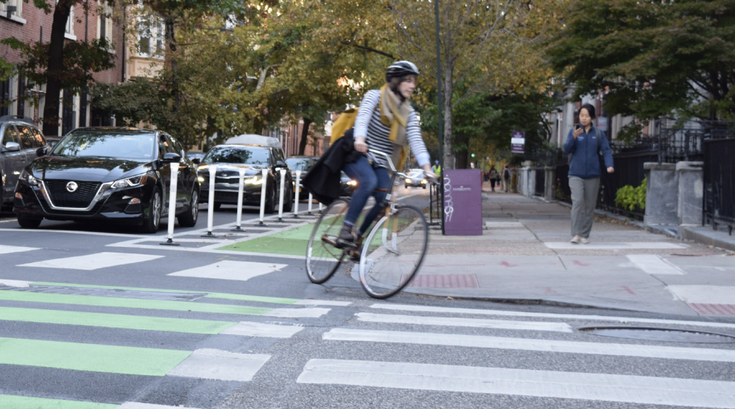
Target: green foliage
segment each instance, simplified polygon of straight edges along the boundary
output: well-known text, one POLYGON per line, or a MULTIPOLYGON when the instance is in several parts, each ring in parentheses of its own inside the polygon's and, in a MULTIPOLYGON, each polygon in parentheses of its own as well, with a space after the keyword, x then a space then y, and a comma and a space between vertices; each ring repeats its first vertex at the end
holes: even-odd
POLYGON ((693 116, 726 119, 735 119, 735 72, 732 68, 735 64, 735 3, 730 0, 680 0, 674 1, 600 0, 581 0, 573 3, 566 14, 564 21, 566 27, 557 34, 546 51, 557 74, 564 74, 568 82, 576 85, 574 98, 605 89, 605 108, 609 116, 620 114, 644 120, 674 113, 687 117, 693 116))
POLYGON ((629 185, 624 186, 616 191, 615 205, 626 210, 633 211, 637 210, 641 211, 645 209, 647 182, 647 178, 645 178, 640 186, 636 187, 629 185))

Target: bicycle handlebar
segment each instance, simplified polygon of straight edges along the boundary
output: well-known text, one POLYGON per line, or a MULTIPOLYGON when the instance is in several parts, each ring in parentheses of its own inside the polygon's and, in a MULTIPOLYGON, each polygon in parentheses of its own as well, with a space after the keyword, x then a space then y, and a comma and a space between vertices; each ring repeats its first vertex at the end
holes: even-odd
MULTIPOLYGON (((390 156, 390 155, 380 151, 372 149, 368 149, 368 152, 380 155, 386 159, 391 171, 399 176, 403 178, 409 178, 406 174, 397 170, 394 165, 390 156)), ((428 176, 424 170, 424 178, 429 180, 432 184, 439 184, 438 179, 440 175, 436 175, 437 179, 434 179, 428 176)))

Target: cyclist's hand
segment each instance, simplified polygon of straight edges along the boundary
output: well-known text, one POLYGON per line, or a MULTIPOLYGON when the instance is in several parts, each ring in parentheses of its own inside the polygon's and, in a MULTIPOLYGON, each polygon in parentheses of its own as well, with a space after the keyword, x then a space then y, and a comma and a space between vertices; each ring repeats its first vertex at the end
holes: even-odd
POLYGON ((424 169, 424 177, 431 182, 438 182, 438 176, 429 169, 430 170, 424 169))
POLYGON ((356 137, 354 143, 354 149, 363 154, 367 154, 368 150, 368 146, 366 142, 364 137, 356 137))

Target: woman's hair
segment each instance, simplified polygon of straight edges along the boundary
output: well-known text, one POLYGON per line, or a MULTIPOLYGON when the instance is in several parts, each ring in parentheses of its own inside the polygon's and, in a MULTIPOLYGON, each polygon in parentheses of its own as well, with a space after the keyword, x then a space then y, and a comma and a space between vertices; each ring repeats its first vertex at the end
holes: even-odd
POLYGON ((591 119, 595 119, 596 118, 596 114, 594 106, 588 103, 585 104, 581 106, 579 111, 583 110, 581 109, 586 109, 591 119))

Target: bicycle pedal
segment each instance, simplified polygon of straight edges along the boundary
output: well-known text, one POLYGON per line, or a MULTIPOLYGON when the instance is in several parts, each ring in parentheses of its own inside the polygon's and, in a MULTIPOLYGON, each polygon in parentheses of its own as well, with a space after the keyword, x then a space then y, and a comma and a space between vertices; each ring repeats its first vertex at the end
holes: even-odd
POLYGON ((355 242, 341 239, 337 239, 336 242, 335 246, 339 249, 350 248, 356 248, 357 246, 355 242))
POLYGON ((337 246, 337 240, 326 235, 322 235, 324 236, 321 236, 321 240, 324 244, 325 243, 329 244, 333 246, 337 246))

